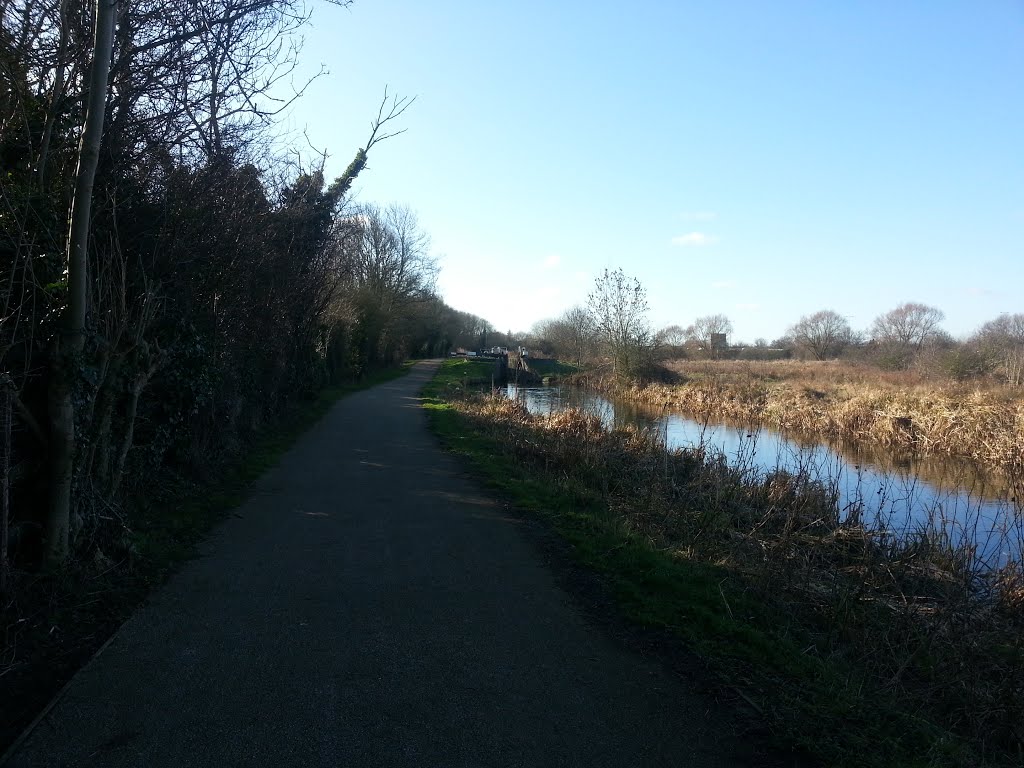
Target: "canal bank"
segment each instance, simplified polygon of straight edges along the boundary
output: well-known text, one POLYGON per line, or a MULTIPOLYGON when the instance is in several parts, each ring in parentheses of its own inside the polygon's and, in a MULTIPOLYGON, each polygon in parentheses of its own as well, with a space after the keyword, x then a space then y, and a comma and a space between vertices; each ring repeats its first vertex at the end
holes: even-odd
POLYGON ((503 398, 452 397, 437 399, 431 410, 435 431, 511 502, 534 513, 568 542, 578 562, 600 574, 623 612, 645 626, 662 628, 706 662, 728 690, 737 690, 759 710, 780 740, 806 748, 831 765, 967 765, 984 752, 990 764, 1015 764, 1020 704, 1015 692, 1020 684, 1019 617, 1012 604, 1012 589, 986 595, 974 590, 974 578, 957 567, 956 550, 922 539, 909 548, 884 551, 862 526, 842 524, 819 486, 782 473, 763 477, 758 486, 744 485, 743 477, 693 451, 666 452, 656 436, 634 428, 605 430, 599 418, 570 412, 538 416, 503 398))

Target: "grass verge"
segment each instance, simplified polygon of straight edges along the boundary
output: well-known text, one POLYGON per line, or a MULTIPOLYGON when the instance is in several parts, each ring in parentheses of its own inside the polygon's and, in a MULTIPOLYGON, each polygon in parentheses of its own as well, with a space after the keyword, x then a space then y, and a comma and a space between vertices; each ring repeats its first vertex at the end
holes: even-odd
POLYGON ((224 467, 216 480, 200 484, 177 483, 162 489, 158 499, 138 499, 125 511, 130 554, 115 563, 100 555, 88 563, 72 563, 61 572, 32 574, 17 571, 12 595, 0 605, 0 751, 0 756, 42 708, 168 575, 194 555, 196 546, 230 511, 244 501, 252 483, 268 470, 289 447, 342 397, 404 375, 412 364, 379 371, 356 383, 323 389, 314 399, 294 408, 255 440, 234 464, 224 467))
POLYGON ((736 690, 760 711, 779 744, 807 751, 829 765, 869 768, 888 766, 1005 766, 1021 764, 1022 633, 1019 572, 999 575, 1008 582, 979 587, 976 577, 960 568, 956 553, 925 537, 885 548, 865 529, 841 523, 825 488, 794 475, 749 476, 697 451, 665 451, 651 436, 632 430, 604 431, 597 420, 578 413, 531 417, 515 403, 469 395, 452 367, 445 365, 426 392, 431 426, 451 450, 465 457, 485 481, 520 507, 535 513, 568 542, 577 562, 601 574, 626 616, 642 625, 670 632, 706 662, 724 686, 736 690))
POLYGON ((439 375, 430 386, 439 393, 443 392, 449 395, 456 392, 476 391, 491 385, 497 369, 495 361, 486 359, 477 359, 461 357, 446 359, 439 369, 439 375))

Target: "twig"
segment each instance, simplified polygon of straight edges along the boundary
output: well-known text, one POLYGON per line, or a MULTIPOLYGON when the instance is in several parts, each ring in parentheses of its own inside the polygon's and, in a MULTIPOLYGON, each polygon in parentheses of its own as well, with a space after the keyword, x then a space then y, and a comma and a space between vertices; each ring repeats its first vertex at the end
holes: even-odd
POLYGON ((765 714, 763 709, 746 694, 742 690, 735 686, 730 686, 732 690, 754 709, 757 713, 763 716, 765 714))
POLYGON ((734 615, 726 597, 722 588, 722 584, 726 581, 724 580, 718 583, 718 588, 728 613, 731 620, 735 621, 734 615))

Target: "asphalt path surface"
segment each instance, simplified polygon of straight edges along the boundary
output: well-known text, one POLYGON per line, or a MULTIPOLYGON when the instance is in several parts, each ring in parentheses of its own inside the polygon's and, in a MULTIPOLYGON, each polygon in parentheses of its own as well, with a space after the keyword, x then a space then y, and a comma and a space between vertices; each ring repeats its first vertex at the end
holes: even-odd
POLYGON ((121 628, 107 648, 82 669, 6 765, 18 768, 53 766, 214 766, 733 766, 742 764, 731 732, 686 681, 585 618, 519 520, 484 492, 430 434, 418 395, 437 363, 419 363, 408 376, 344 398, 256 484, 249 500, 203 544, 201 557, 189 562, 121 628))

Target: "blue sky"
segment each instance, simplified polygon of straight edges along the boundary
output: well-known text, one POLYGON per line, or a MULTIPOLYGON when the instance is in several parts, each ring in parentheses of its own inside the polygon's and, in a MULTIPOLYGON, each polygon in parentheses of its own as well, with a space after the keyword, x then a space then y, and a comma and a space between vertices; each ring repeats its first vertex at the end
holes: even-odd
POLYGON ((443 265, 439 286, 448 304, 486 317, 500 329, 524 330, 584 299, 603 268, 622 268, 646 285, 653 325, 687 324, 700 315, 723 312, 735 323, 735 341, 777 337, 802 315, 829 308, 848 316, 856 329, 906 300, 941 307, 949 332, 961 336, 1002 312, 1024 312, 1024 2, 635 2, 477 2, 358 0, 347 10, 318 4, 303 52, 303 73, 328 68, 293 110, 288 123, 330 154, 327 173, 338 174, 363 142, 386 84, 392 92, 418 97, 401 122, 408 132, 376 147, 356 190, 361 201, 406 203, 417 212, 443 265))

